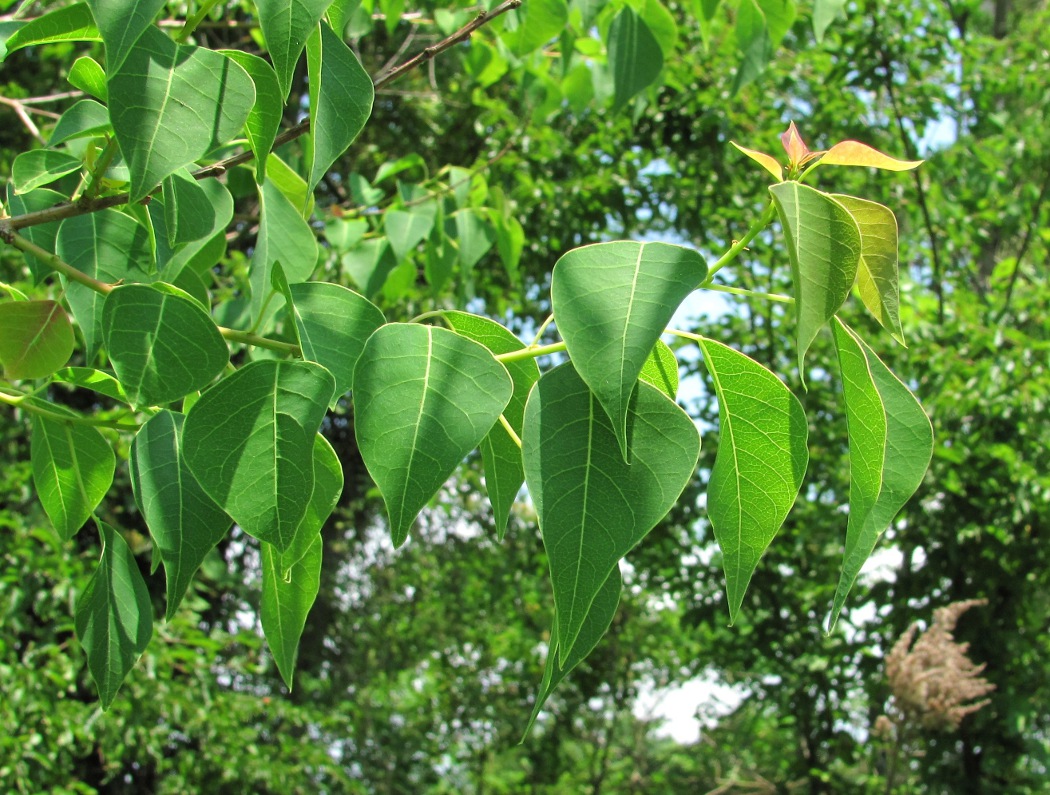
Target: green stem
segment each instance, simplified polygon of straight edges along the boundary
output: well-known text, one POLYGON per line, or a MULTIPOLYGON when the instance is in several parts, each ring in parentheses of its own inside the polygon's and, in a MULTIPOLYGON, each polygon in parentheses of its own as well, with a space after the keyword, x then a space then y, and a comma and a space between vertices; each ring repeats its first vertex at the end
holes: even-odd
POLYGON ((549 325, 553 322, 554 318, 553 314, 547 317, 540 326, 538 330, 536 331, 532 345, 536 345, 538 341, 539 341, 549 325))
POLYGON ((789 296, 745 289, 718 284, 711 284, 703 288, 708 290, 727 293, 749 297, 760 298, 783 303, 794 304, 796 300, 789 296))
MULTIPOLYGON (((87 186, 83 193, 86 198, 93 199, 97 197, 102 180, 112 161, 117 151, 117 142, 115 137, 109 139, 103 151, 91 172, 87 186)), ((78 197, 72 197, 75 202, 78 197)))
POLYGON ((212 8, 217 4, 218 0, 204 0, 196 13, 189 17, 176 37, 176 41, 183 44, 195 30, 199 24, 203 21, 212 8))
POLYGON ((519 449, 522 447, 522 441, 506 418, 504 414, 500 413, 499 420, 504 429, 519 449))
POLYGON ((299 347, 292 343, 271 339, 249 332, 219 326, 218 330, 225 339, 244 344, 267 349, 296 356, 301 356, 301 351, 299 347))
POLYGON ((126 423, 110 420, 105 420, 73 414, 66 414, 50 410, 33 402, 30 395, 13 395, 0 390, 0 402, 18 408, 22 408, 28 412, 51 420, 89 426, 110 428, 123 431, 137 432, 140 426, 138 424, 126 423))
POLYGON ((559 352, 566 350, 566 343, 564 341, 542 346, 531 346, 512 352, 496 355, 495 358, 499 361, 505 363, 538 358, 539 356, 559 352))
POLYGON ((710 286, 712 278, 717 272, 735 259, 748 245, 773 219, 777 211, 772 200, 765 210, 753 224, 743 238, 735 242, 711 267, 705 280, 700 286, 705 288, 710 286))

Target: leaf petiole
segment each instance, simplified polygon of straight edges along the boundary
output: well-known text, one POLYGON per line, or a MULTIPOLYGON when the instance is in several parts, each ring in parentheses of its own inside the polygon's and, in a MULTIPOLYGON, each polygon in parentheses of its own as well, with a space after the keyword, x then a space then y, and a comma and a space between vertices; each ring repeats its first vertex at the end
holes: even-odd
POLYGON ((795 304, 795 299, 790 296, 751 290, 718 284, 710 284, 703 289, 748 297, 759 298, 782 303, 791 304, 795 304))
POLYGON ((714 274, 734 260, 748 245, 773 219, 776 213, 776 207, 771 200, 766 209, 752 225, 744 237, 734 243, 710 268, 706 278, 700 287, 705 289, 711 285, 714 274))
POLYGON ((538 346, 533 345, 513 352, 495 355, 496 360, 504 363, 509 362, 521 361, 538 358, 543 355, 555 353, 566 350, 566 345, 564 341, 553 344, 538 346))

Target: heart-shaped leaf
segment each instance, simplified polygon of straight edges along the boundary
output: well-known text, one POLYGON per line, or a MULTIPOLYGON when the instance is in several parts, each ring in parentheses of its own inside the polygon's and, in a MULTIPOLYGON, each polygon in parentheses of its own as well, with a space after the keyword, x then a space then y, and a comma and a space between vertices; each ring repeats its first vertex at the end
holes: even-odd
POLYGON ((735 622, 748 584, 761 556, 776 534, 795 500, 808 465, 808 427, 804 411, 798 400, 777 377, 749 357, 713 340, 701 338, 698 342, 715 388, 719 406, 719 447, 708 487, 707 510, 723 557, 731 624, 735 622))
POLYGON ((848 210, 831 196, 797 182, 783 182, 770 188, 786 236, 794 283, 797 318, 796 341, 800 374, 804 382, 804 357, 816 335, 844 303, 856 278, 862 250, 860 229, 848 210))
POLYGON ((282 552, 291 545, 296 531, 307 512, 314 486, 313 441, 335 388, 334 378, 325 368, 311 362, 262 360, 250 363, 205 392, 189 411, 183 431, 184 457, 193 474, 209 496, 247 533, 274 545, 282 552))
POLYGON ((148 645, 153 631, 152 608, 147 588, 134 556, 121 535, 106 523, 98 522, 102 541, 102 555, 98 566, 87 586, 77 600, 75 612, 75 625, 77 637, 87 656, 88 667, 95 682, 103 711, 108 709, 127 675, 148 645))
POLYGON ((544 374, 531 391, 524 414, 522 449, 526 481, 535 505, 550 567, 557 618, 558 664, 566 669, 593 603, 620 559, 626 555, 674 505, 695 470, 701 444, 695 425, 685 412, 657 389, 640 382, 628 410, 631 464, 624 462, 610 420, 580 376, 569 363, 544 374))
POLYGON ((626 439, 627 405, 645 361, 681 302, 707 276, 706 264, 696 251, 679 246, 661 243, 613 242, 580 247, 558 259, 552 274, 551 297, 555 320, 576 369, 612 420, 624 459, 628 458, 626 439))
POLYGON ((74 346, 73 328, 65 311, 57 302, 46 300, 42 301, 10 301, 0 303, 0 366, 5 377, 11 379, 32 379, 46 377, 65 365, 72 354, 74 346))
POLYGON ((308 614, 319 592, 323 545, 320 534, 314 536, 306 553, 288 569, 282 571, 280 552, 272 544, 262 543, 262 594, 260 606, 260 618, 264 633, 280 673, 290 691, 292 687, 298 646, 308 614))
POLYGON ((841 366, 848 427, 850 458, 850 508, 842 570, 829 623, 830 632, 863 565, 873 551, 878 539, 921 483, 932 457, 933 433, 929 419, 911 392, 881 361, 856 333, 836 318, 832 325, 841 366))
POLYGON ((389 324, 378 329, 369 339, 357 364, 354 382, 355 431, 362 458, 385 500, 394 546, 402 545, 417 515, 453 472, 460 461, 486 437, 509 402, 514 387, 507 371, 484 346, 448 330, 415 324, 389 324))
POLYGON ((308 40, 332 0, 257 0, 260 24, 273 65, 279 81, 282 102, 288 97, 296 64, 308 40))
POLYGON ((231 520, 204 491, 186 465, 182 452, 182 431, 185 417, 181 414, 162 409, 141 427, 132 446, 130 458, 131 480, 137 505, 145 520, 165 571, 167 599, 166 621, 173 618, 191 580, 207 554, 223 537, 230 528, 231 520))

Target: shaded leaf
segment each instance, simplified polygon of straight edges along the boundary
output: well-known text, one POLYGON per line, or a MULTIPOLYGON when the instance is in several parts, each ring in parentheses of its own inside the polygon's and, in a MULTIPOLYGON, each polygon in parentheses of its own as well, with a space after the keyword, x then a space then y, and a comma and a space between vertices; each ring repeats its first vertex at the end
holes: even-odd
POLYGON ((342 493, 344 482, 342 465, 335 451, 327 440, 318 433, 314 438, 313 457, 314 487, 306 514, 296 531, 291 545, 281 554, 279 570, 283 578, 287 580, 289 570, 307 554, 320 534, 324 524, 334 510, 342 493))
POLYGON ((32 379, 46 377, 65 365, 72 354, 74 346, 73 330, 65 310, 56 302, 48 300, 38 301, 9 301, 0 303, 0 362, 4 376, 9 379, 32 379))
POLYGON ((658 42, 644 20, 637 15, 631 7, 625 5, 614 19, 609 29, 608 46, 608 58, 612 73, 614 88, 614 111, 621 109, 635 96, 655 81, 663 68, 664 55, 658 42))
POLYGON ((83 160, 66 153, 51 149, 38 149, 18 154, 11 165, 11 176, 13 187, 17 193, 26 193, 34 189, 55 181, 61 177, 78 170, 83 166, 83 160))
MULTIPOLYGON (((7 193, 7 210, 10 215, 19 215, 45 209, 64 201, 68 198, 54 191, 43 188, 21 195, 15 193, 13 186, 9 182, 7 193)), ((57 221, 31 226, 20 230, 21 235, 47 251, 54 251, 59 224, 57 221)), ((35 281, 38 282, 53 271, 49 266, 33 255, 26 253, 24 259, 35 281)))
POLYGON ((266 639, 283 680, 288 688, 292 689, 298 644, 305 626, 306 619, 319 591, 323 546, 321 536, 317 534, 305 555, 284 574, 281 570, 279 551, 272 544, 262 543, 262 594, 260 606, 260 619, 266 639))
POLYGON ((296 64, 306 44, 329 4, 332 0, 257 0, 260 23, 279 83, 282 102, 288 97, 296 64))
POLYGON ((456 212, 453 217, 455 228, 455 240, 458 251, 460 267, 463 273, 468 273, 492 247, 495 240, 495 234, 488 222, 482 215, 471 209, 464 209, 456 212))
POLYGON ((300 213, 273 181, 273 170, 259 189, 260 207, 260 224, 256 246, 252 256, 250 274, 252 293, 251 302, 253 322, 258 322, 272 290, 272 269, 273 263, 279 260, 289 283, 304 282, 310 277, 317 263, 317 245, 315 235, 300 213))
POLYGON ((672 400, 676 400, 679 384, 679 378, 678 363, 674 353, 664 341, 658 340, 644 363, 639 375, 639 379, 657 388, 672 400))
POLYGON ((387 240, 380 238, 364 239, 359 245, 346 252, 341 258, 341 262, 352 279, 364 295, 368 297, 375 296, 382 288, 388 277, 399 262, 387 240))
POLYGON ((403 261, 430 232, 434 225, 436 210, 435 204, 430 202, 405 210, 390 210, 383 215, 384 230, 398 262, 403 261))
POLYGON ((66 110, 56 124, 51 134, 49 141, 49 146, 55 146, 68 140, 97 135, 110 129, 109 112, 104 106, 92 99, 82 99, 66 110))
POLYGON ((163 197, 166 231, 169 245, 173 248, 186 243, 210 236, 214 230, 216 216, 215 209, 209 196, 201 184, 191 176, 186 169, 181 169, 163 180, 163 197))
POLYGON ((236 50, 218 50, 222 54, 236 63, 248 73, 255 87, 255 100, 245 123, 245 132, 249 145, 255 157, 257 183, 262 184, 265 177, 270 151, 273 147, 283 114, 284 101, 280 85, 273 67, 263 59, 253 54, 236 50))

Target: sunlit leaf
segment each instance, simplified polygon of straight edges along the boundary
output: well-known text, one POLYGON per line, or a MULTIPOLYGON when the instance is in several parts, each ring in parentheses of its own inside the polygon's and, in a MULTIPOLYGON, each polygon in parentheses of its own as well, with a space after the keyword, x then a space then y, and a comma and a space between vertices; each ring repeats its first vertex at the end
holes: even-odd
POLYGON ((165 4, 164 0, 89 0, 87 1, 106 47, 106 63, 110 74, 115 73, 127 59, 134 46, 149 29, 154 19, 165 4))
POLYGON ((74 346, 73 330, 66 312, 58 303, 48 300, 36 301, 14 301, 0 302, 0 364, 4 377, 11 379, 32 379, 46 377, 66 364, 72 354, 74 346))
POLYGON ((80 2, 54 9, 35 19, 30 20, 6 40, 6 48, 8 53, 27 46, 66 41, 101 41, 101 36, 87 3, 80 2))
POLYGON ((317 247, 315 235, 298 210, 272 180, 273 170, 259 188, 260 210, 261 217, 257 242, 251 261, 250 280, 252 291, 251 305, 253 321, 258 321, 272 292, 272 280, 271 271, 274 262, 279 261, 290 284, 304 282, 309 278, 317 264, 317 247))
POLYGON ((818 43, 822 43, 828 27, 838 18, 843 17, 846 4, 846 0, 814 0, 812 23, 815 37, 818 43))
POLYGON ((644 363, 639 375, 639 379, 650 384, 658 389, 673 400, 676 399, 679 385, 678 363, 674 353, 662 340, 658 340, 644 363))
POLYGON ((64 176, 80 169, 83 164, 82 159, 63 152, 51 149, 36 149, 16 155, 11 167, 11 177, 14 190, 19 193, 26 193, 34 189, 51 183, 64 176))
POLYGON ((105 103, 108 102, 108 88, 106 74, 100 64, 89 56, 83 56, 75 60, 70 68, 67 77, 68 82, 74 87, 105 103))
POLYGON ((558 36, 568 22, 568 8, 565 0, 529 0, 518 13, 518 28, 502 35, 514 54, 520 56, 530 53, 558 36))
POLYGON ((783 181, 783 168, 779 162, 771 156, 765 153, 743 147, 731 141, 730 143, 738 150, 762 166, 767 171, 779 181, 783 181))
POLYGON ((55 372, 53 376, 53 381, 91 390, 127 404, 128 399, 118 380, 108 373, 90 367, 64 367, 55 372))
POLYGON ((843 141, 831 147, 820 159, 820 165, 862 166, 892 171, 903 171, 915 169, 922 164, 924 160, 909 161, 899 160, 886 155, 867 145, 856 141, 843 141))

